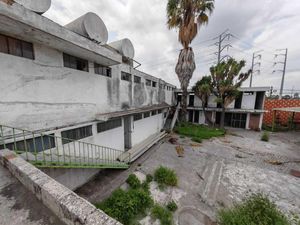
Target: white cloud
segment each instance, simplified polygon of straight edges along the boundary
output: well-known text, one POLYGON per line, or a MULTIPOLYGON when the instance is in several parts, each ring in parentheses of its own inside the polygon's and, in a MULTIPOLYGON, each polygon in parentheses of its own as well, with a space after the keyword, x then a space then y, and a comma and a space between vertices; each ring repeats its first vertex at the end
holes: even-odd
MULTIPOLYGON (((208 46, 214 43, 213 41, 203 42, 214 37, 228 28, 234 34, 240 38, 240 40, 233 38, 230 42, 234 48, 227 53, 239 59, 247 59, 247 69, 251 66, 252 53, 259 49, 264 49, 261 69, 262 73, 254 76, 254 86, 269 86, 280 87, 281 73, 272 73, 275 49, 280 48, 289 48, 289 52, 285 85, 285 89, 300 88, 300 67, 299 63, 300 57, 300 45, 298 45, 298 37, 300 29, 300 16, 298 12, 300 8, 300 0, 266 0, 262 1, 244 0, 216 0, 214 12, 207 27, 201 29, 198 36, 193 43, 197 65, 191 84, 207 73, 210 66, 215 60, 216 56, 213 54, 217 46, 208 46)), ((135 59, 142 64, 141 70, 162 78, 169 82, 179 85, 174 70, 179 51, 181 47, 177 40, 178 32, 168 30, 166 24, 166 6, 167 0, 105 0, 97 1, 87 0, 83 1, 75 0, 52 0, 52 6, 45 16, 63 25, 90 11, 97 13, 104 21, 110 34, 110 41, 128 37, 134 43, 136 54, 135 59)))

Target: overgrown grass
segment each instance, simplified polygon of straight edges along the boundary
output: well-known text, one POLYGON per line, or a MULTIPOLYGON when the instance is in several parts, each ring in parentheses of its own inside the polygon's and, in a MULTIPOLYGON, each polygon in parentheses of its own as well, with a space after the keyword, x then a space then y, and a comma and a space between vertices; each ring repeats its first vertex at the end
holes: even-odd
POLYGON ((261 137, 261 141, 268 142, 269 140, 269 133, 266 131, 264 131, 261 137))
POLYGON ((151 214, 153 218, 158 219, 160 220, 160 224, 163 225, 172 225, 173 223, 173 216, 171 211, 170 211, 166 208, 157 204, 156 203, 152 209, 152 210, 151 214))
POLYGON ((225 134, 225 130, 216 128, 211 128, 207 126, 203 125, 198 125, 190 123, 180 123, 179 125, 175 127, 174 131, 180 135, 184 135, 189 137, 203 139, 209 139, 213 137, 217 137, 222 136, 225 134))
POLYGON ((177 186, 178 180, 176 173, 172 170, 168 168, 161 166, 159 168, 155 170, 154 175, 154 179, 158 184, 160 188, 164 188, 166 186, 177 186))
POLYGON ((191 140, 198 143, 202 143, 202 139, 198 137, 193 137, 191 140))
POLYGON ((218 221, 219 225, 291 225, 287 218, 282 212, 277 209, 276 205, 272 202, 265 195, 258 193, 260 194, 254 194, 245 199, 242 203, 236 204, 233 208, 227 209, 223 209, 218 212, 218 221))
POLYGON ((127 191, 120 189, 115 190, 110 197, 102 202, 94 205, 98 208, 102 210, 110 216, 116 219, 125 225, 129 225, 136 224, 136 220, 138 216, 146 214, 147 210, 150 210, 153 205, 153 200, 150 193, 149 188, 149 183, 147 180, 141 184, 135 174, 130 174, 126 181, 129 185, 130 188, 127 191))

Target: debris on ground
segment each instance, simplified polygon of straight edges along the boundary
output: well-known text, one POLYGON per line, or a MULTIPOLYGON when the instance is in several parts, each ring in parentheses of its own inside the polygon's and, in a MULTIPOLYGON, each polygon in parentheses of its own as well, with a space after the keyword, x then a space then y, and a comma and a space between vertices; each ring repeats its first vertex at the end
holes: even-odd
POLYGON ((276 160, 264 160, 265 162, 273 165, 282 165, 283 163, 283 162, 276 160))
POLYGON ((170 143, 174 145, 179 144, 177 143, 178 139, 173 137, 168 140, 169 142, 170 143))
POLYGON ((238 158, 247 158, 238 154, 235 154, 235 157, 238 158))
POLYGON ((198 143, 191 143, 190 146, 193 147, 200 147, 202 145, 198 143))
POLYGON ((175 148, 178 155, 178 157, 184 157, 184 150, 183 146, 176 146, 176 148, 175 148))
POLYGON ((293 176, 300 178, 300 171, 299 171, 292 169, 291 171, 290 169, 290 174, 293 176))
POLYGON ((198 172, 196 172, 196 173, 201 180, 205 180, 204 179, 200 173, 198 172))

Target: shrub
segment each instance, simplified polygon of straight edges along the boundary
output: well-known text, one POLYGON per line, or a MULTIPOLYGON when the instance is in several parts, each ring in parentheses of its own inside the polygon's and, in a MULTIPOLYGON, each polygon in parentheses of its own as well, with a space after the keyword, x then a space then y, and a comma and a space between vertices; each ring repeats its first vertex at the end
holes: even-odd
POLYGON ((159 219, 161 225, 171 225, 173 224, 172 213, 167 209, 157 204, 152 208, 152 210, 151 214, 154 219, 159 219))
POLYGON ((147 174, 146 177, 146 182, 149 183, 153 181, 153 176, 151 174, 147 174))
POLYGON ((162 188, 166 185, 171 186, 177 186, 177 182, 178 182, 177 176, 175 172, 175 171, 172 170, 168 168, 161 166, 159 168, 155 170, 154 176, 154 180, 158 183, 161 188, 162 188))
POLYGON ((266 131, 264 131, 261 137, 261 141, 263 141, 268 142, 269 140, 269 133, 266 131))
POLYGON ((117 190, 113 192, 111 196, 103 202, 99 204, 94 205, 102 210, 110 216, 116 219, 125 225, 131 224, 135 217, 138 215, 145 213, 147 209, 148 209, 153 205, 153 201, 149 193, 148 193, 142 189, 130 189, 129 191, 125 191, 121 189, 117 189, 117 190))
POLYGON ((268 199, 265 195, 261 194, 254 194, 249 197, 245 199, 242 203, 236 205, 230 209, 223 209, 218 212, 218 221, 220 225, 290 225, 287 219, 283 213, 278 210, 275 204, 268 199))
POLYGON ((166 207, 168 207, 166 208, 172 212, 175 212, 178 208, 177 204, 172 200, 172 201, 168 203, 166 207))
POLYGON ((198 143, 202 143, 202 139, 197 137, 193 137, 191 140, 198 143))
POLYGON ((141 187, 141 183, 140 181, 135 174, 130 174, 127 179, 126 182, 131 188, 136 189, 141 187))

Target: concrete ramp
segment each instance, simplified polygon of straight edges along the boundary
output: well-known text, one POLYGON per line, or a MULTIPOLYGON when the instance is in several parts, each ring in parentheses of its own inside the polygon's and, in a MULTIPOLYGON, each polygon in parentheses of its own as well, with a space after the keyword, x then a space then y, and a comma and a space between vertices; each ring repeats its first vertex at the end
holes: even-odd
POLYGON ((132 148, 121 155, 120 155, 118 159, 122 162, 130 162, 130 163, 136 160, 137 159, 155 144, 167 135, 167 133, 165 132, 161 132, 154 134, 149 137, 142 142, 136 145, 132 148))

